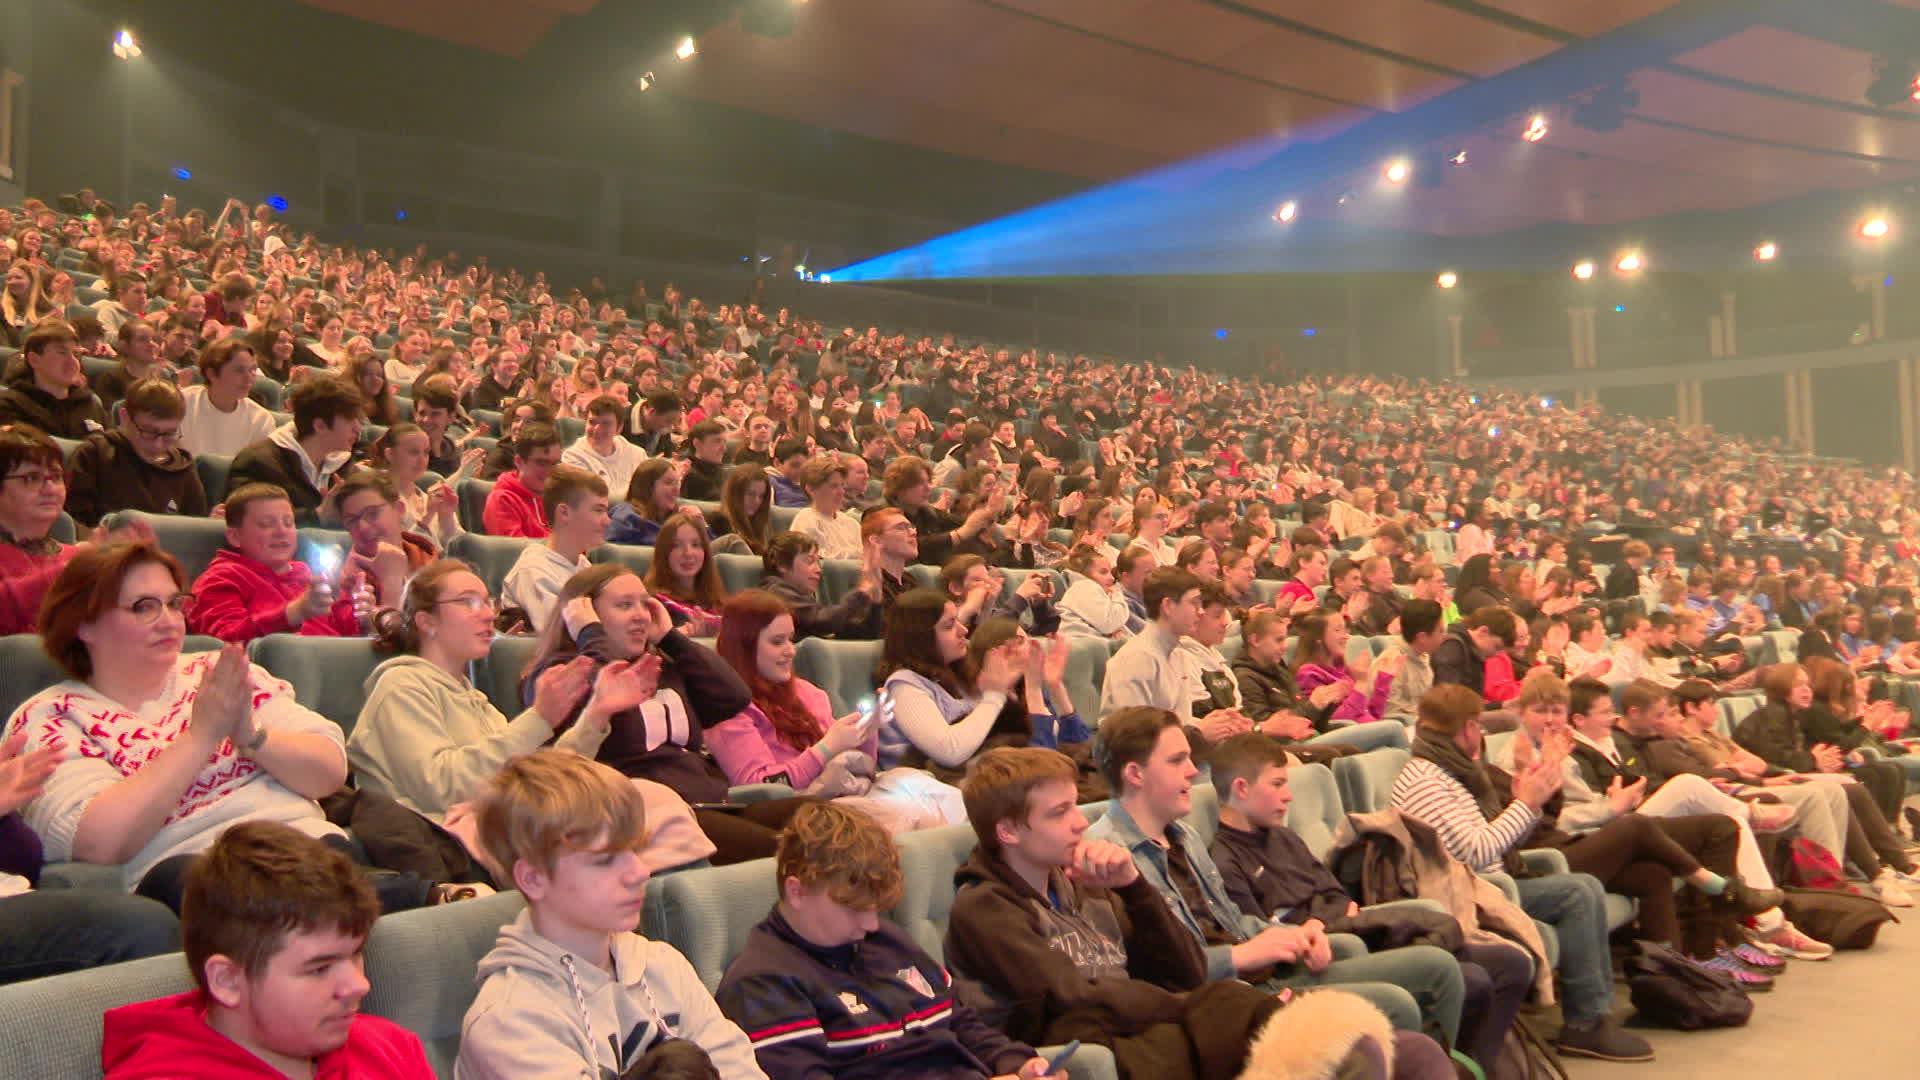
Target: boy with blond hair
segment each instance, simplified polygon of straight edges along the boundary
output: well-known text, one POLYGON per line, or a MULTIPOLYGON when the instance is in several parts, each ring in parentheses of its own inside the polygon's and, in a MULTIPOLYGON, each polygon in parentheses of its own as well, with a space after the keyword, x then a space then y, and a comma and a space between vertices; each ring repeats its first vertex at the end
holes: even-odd
POLYGON ((642 1076, 649 1061, 687 1048, 672 1046, 677 1039, 699 1046, 726 1080, 764 1078, 746 1038, 720 1011, 689 962, 670 946, 638 935, 648 871, 643 854, 648 834, 642 797, 632 783, 609 767, 567 751, 544 750, 512 760, 495 776, 477 811, 479 838, 489 858, 525 897, 527 909, 500 933, 497 945, 479 964, 480 991, 465 1017, 455 1077, 466 1080, 530 1076, 642 1076))
POLYGON ((761 1068, 775 1080, 864 1080, 910 1076, 935 1080, 1038 1079, 1050 1075, 1034 1049, 989 1026, 957 998, 952 979, 904 930, 878 916, 899 902, 904 887, 899 854, 885 828, 862 811, 829 801, 804 806, 783 829, 774 862, 780 897, 773 912, 755 928, 721 980, 717 995, 724 1012, 747 1031, 761 1068))

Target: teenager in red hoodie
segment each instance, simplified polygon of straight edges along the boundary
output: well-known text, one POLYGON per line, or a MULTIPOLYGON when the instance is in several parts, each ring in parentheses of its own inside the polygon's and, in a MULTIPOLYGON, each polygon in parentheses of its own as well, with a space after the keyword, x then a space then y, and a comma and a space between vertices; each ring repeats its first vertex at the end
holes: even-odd
POLYGON ((336 598, 335 584, 296 559, 299 539, 291 502, 283 489, 269 484, 247 484, 232 492, 224 502, 227 544, 191 586, 196 600, 188 618, 191 632, 240 643, 274 633, 297 633, 316 636, 357 636, 363 633, 362 619, 355 606, 361 591, 359 581, 336 598))
POLYGON ((181 914, 183 949, 198 990, 109 1010, 105 1015, 101 1062, 108 1080, 154 1080, 189 1076, 204 1080, 306 1077, 322 1080, 375 1077, 385 1080, 434 1080, 419 1037, 383 1018, 357 1015, 369 987, 359 955, 381 906, 363 874, 341 852, 282 823, 250 820, 231 827, 189 870, 181 914))
POLYGON ((534 421, 523 425, 513 441, 515 468, 501 475, 487 499, 483 513, 483 528, 487 535, 541 539, 549 536, 550 528, 542 503, 542 493, 549 473, 560 462, 562 451, 560 439, 554 425, 534 421))

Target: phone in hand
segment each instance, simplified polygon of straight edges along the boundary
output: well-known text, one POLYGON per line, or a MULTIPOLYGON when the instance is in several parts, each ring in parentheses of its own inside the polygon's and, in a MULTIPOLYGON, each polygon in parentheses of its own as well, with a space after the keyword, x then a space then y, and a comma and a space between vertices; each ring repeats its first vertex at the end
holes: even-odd
POLYGON ((1063 1046, 1060 1050, 1046 1061, 1046 1075, 1050 1076, 1061 1072, 1080 1047, 1082 1043, 1076 1039, 1063 1046))

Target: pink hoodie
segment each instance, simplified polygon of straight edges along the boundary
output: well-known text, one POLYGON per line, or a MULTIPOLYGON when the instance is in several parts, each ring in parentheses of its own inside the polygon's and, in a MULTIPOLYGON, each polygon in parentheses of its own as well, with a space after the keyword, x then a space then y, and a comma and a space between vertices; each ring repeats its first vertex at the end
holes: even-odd
MULTIPOLYGON (((821 757, 810 749, 795 750, 776 730, 771 721, 757 704, 705 731, 704 736, 708 749, 732 785, 767 782, 770 777, 783 773, 789 785, 798 791, 812 784, 824 767, 821 757)), ((822 734, 835 721, 827 692, 796 676, 791 681, 797 695, 822 734)), ((877 761, 878 726, 859 749, 877 761)))

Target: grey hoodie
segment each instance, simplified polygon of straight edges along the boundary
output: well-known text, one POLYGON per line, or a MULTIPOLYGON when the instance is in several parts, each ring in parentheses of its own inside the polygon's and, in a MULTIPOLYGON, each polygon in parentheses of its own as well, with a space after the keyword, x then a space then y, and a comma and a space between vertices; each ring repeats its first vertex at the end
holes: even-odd
POLYGON ((691 964, 671 946, 629 932, 612 935, 613 974, 555 945, 532 928, 530 911, 522 911, 478 965, 479 993, 465 1016, 454 1080, 536 1077, 546 1080, 606 1080, 616 1077, 660 1039, 680 1037, 704 1048, 724 1080, 767 1080, 743 1031, 722 1014, 691 964))
MULTIPOLYGON (((509 721, 478 688, 416 655, 400 655, 379 664, 365 681, 366 700, 347 742, 348 756, 361 788, 385 794, 435 821, 443 820, 450 806, 479 796, 487 782, 509 758, 535 750, 553 740, 552 727, 531 707, 509 721)), ((575 723, 554 745, 593 758, 608 730, 604 728, 575 723)))

